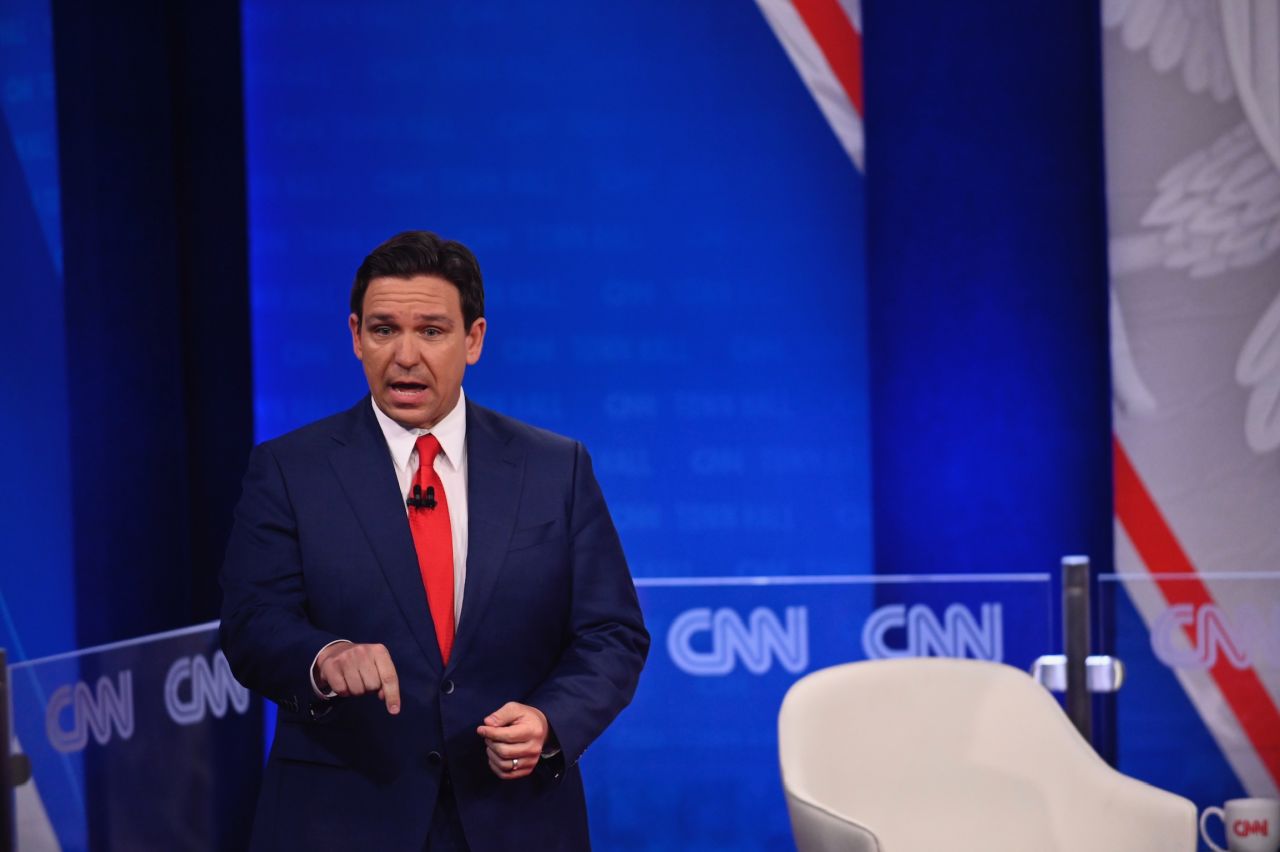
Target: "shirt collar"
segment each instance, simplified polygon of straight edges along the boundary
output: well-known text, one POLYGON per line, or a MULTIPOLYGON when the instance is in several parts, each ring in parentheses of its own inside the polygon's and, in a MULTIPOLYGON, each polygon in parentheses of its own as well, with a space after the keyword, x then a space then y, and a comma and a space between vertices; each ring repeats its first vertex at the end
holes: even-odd
POLYGON ((371 398, 373 410, 395 464, 402 469, 407 467, 419 436, 426 434, 434 434, 439 442, 448 463, 456 470, 461 467, 466 435, 466 410, 464 393, 460 388, 459 398, 454 408, 431 429, 407 429, 386 415, 371 398))

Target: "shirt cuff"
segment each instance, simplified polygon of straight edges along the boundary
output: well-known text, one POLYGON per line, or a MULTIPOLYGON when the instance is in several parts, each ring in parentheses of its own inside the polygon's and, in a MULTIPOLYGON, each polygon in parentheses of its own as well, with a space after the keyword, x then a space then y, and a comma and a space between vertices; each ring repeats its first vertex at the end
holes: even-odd
POLYGON ((344 643, 348 644, 352 644, 351 640, 339 639, 328 643, 321 648, 317 653, 309 669, 308 678, 312 689, 315 695, 319 698, 326 701, 337 697, 337 693, 331 689, 326 692, 321 691, 316 681, 316 665, 320 656, 324 650, 336 644, 344 643))
POLYGON ((561 754, 561 748, 555 732, 548 723, 548 735, 544 742, 542 751, 540 755, 541 759, 549 759, 561 754))

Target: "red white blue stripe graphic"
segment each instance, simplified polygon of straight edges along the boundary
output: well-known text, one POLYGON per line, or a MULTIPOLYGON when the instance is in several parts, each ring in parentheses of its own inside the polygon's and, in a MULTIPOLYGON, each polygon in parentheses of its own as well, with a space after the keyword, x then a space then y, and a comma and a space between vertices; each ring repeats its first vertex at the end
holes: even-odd
POLYGON ((860 172, 864 167, 862 44, 860 11, 856 0, 756 0, 760 8, 844 149, 860 172))

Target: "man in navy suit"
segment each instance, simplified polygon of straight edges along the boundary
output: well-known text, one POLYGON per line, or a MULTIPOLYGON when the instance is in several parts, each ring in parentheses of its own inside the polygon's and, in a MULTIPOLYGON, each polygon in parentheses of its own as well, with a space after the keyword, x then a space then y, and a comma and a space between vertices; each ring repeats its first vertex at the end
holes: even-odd
POLYGON ((352 290, 350 332, 371 393, 352 408, 259 446, 252 453, 223 571, 222 645, 239 681, 278 703, 280 710, 254 825, 254 849, 505 850, 577 850, 590 848, 578 759, 631 699, 650 644, 618 537, 582 444, 499 415, 465 399, 462 375, 481 355, 486 329, 480 268, 467 247, 426 232, 406 232, 380 245, 361 264, 352 290))

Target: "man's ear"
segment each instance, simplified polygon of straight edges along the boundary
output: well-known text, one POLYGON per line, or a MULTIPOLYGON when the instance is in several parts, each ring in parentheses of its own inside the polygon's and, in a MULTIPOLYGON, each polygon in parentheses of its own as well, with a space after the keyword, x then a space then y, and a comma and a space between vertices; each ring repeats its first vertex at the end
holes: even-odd
POLYGON ((349 317, 349 327, 351 332, 353 351, 358 360, 362 360, 362 348, 360 334, 360 318, 353 312, 349 317))
POLYGON ((469 366, 477 363, 481 355, 486 329, 486 319, 479 316, 472 324, 466 335, 466 362, 469 366))

